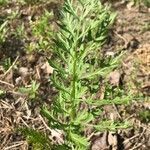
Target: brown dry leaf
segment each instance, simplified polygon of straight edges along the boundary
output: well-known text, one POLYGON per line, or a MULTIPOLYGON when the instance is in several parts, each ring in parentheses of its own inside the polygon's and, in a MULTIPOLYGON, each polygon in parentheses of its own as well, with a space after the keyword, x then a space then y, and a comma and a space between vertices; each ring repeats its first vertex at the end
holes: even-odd
POLYGON ((132 1, 127 4, 127 9, 130 10, 131 10, 134 5, 134 1, 132 1))
POLYGON ((27 85, 29 80, 30 72, 29 74, 29 69, 26 67, 20 67, 19 69, 19 73, 21 77, 20 79, 19 77, 16 81, 17 84, 20 80, 21 78, 21 80, 25 86, 26 85, 27 85))
POLYGON ((4 69, 3 66, 0 65, 0 75, 4 73, 4 69))
POLYGON ((110 84, 112 84, 114 86, 118 86, 120 82, 121 75, 119 71, 115 70, 116 71, 111 72, 108 77, 110 84))
POLYGON ((108 142, 110 146, 111 144, 112 150, 117 150, 118 143, 117 136, 115 134, 109 133, 108 134, 108 142))
POLYGON ((143 102, 143 105, 145 109, 149 109, 150 111, 150 98, 149 101, 143 102))
POLYGON ((53 130, 52 128, 51 133, 51 135, 54 142, 55 143, 60 144, 64 144, 64 135, 63 131, 59 130, 53 130))
POLYGON ((107 141, 108 136, 108 132, 104 132, 106 133, 101 133, 99 136, 93 137, 91 148, 91 150, 109 150, 108 139, 107 141))
POLYGON ((13 83, 13 71, 12 70, 6 75, 4 80, 9 83, 13 83))
POLYGON ((48 62, 44 62, 46 63, 42 65, 41 68, 44 72, 44 73, 48 74, 52 74, 54 69, 50 66, 48 62))
POLYGON ((105 132, 100 134, 100 135, 93 137, 92 143, 91 150, 111 150, 109 149, 113 150, 117 150, 118 148, 118 140, 116 134, 114 134, 110 132, 106 132, 108 131, 105 132))
POLYGON ((105 86, 104 85, 100 86, 100 87, 97 93, 96 94, 96 99, 100 99, 100 100, 104 99, 105 93, 105 86))

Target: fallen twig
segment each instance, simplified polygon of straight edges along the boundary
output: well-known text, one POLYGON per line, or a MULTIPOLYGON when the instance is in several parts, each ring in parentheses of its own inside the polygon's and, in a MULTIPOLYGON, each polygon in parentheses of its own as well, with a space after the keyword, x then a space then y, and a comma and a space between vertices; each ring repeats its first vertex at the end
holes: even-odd
POLYGON ((4 84, 13 88, 14 88, 14 85, 9 83, 5 81, 0 80, 0 83, 3 84, 4 84))
POLYGON ((19 58, 19 56, 17 56, 15 60, 11 66, 9 68, 4 74, 3 77, 5 77, 10 71, 14 66, 19 58))

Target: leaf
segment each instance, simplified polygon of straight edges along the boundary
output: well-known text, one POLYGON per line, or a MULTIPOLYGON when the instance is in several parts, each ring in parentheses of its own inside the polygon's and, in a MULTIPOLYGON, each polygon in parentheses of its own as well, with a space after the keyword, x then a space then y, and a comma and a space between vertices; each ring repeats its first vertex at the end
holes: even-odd
POLYGON ((65 25, 58 23, 56 24, 63 30, 69 34, 73 36, 72 32, 68 29, 67 29, 66 25, 65 25))
POLYGON ((45 135, 42 133, 30 128, 19 128, 18 130, 22 132, 27 138, 30 143, 35 144, 33 145, 36 150, 37 150, 38 147, 38 150, 44 150, 42 149, 47 150, 51 150, 52 146, 50 139, 45 135))
POLYGON ((8 21, 6 21, 1 25, 0 26, 0 32, 3 30, 6 25, 7 25, 8 21))
POLYGON ((77 117, 73 123, 76 124, 83 125, 84 126, 88 123, 94 119, 93 115, 89 112, 87 110, 84 110, 80 112, 79 110, 77 117))
POLYGON ((60 122, 61 121, 57 119, 56 116, 53 116, 53 113, 49 111, 46 107, 43 107, 41 110, 41 114, 48 119, 49 122, 51 126, 49 127, 52 127, 54 129, 60 129, 60 130, 65 128, 69 126, 68 125, 60 122))
POLYGON ((75 11, 74 10, 70 0, 66 0, 66 3, 64 5, 64 9, 63 7, 64 11, 65 11, 69 13, 75 17, 75 18, 79 19, 79 18, 75 11))
POLYGON ((121 75, 119 71, 116 70, 112 72, 108 75, 108 79, 111 85, 115 86, 119 86, 120 82, 121 75))
POLYGON ((115 104, 119 104, 117 105, 124 104, 129 104, 133 98, 133 96, 129 95, 128 96, 118 97, 115 98, 111 100, 111 99, 96 100, 89 99, 88 98, 86 102, 89 104, 95 106, 93 105, 97 106, 101 106, 115 104))
POLYGON ((0 90, 0 96, 4 94, 5 92, 2 90, 0 90))
MULTIPOLYGON (((57 47, 65 52, 66 52, 70 55, 71 55, 70 52, 70 48, 68 39, 65 39, 64 41, 63 36, 62 34, 57 34, 56 39, 57 40, 53 39, 53 40, 56 45, 56 47, 57 47)), ((64 38, 66 38, 65 36, 64 38)))
POLYGON ((95 109, 94 107, 91 111, 92 115, 95 117, 99 117, 100 115, 101 113, 102 115, 102 111, 103 112, 101 108, 97 107, 95 109))
POLYGON ((54 68, 50 66, 48 62, 47 61, 41 66, 41 70, 42 69, 44 73, 48 74, 48 75, 53 73, 53 70, 54 68))
POLYGON ((129 124, 128 122, 124 122, 120 123, 121 122, 107 121, 103 121, 101 122, 97 125, 92 126, 96 129, 96 130, 101 131, 107 130, 114 131, 117 129, 122 129, 120 128, 125 129, 131 126, 129 124))
POLYGON ((50 59, 47 59, 50 66, 59 71, 60 73, 65 74, 67 73, 64 71, 64 68, 62 68, 56 64, 56 61, 54 64, 54 61, 50 59))
POLYGON ((98 69, 95 71, 91 73, 87 73, 81 77, 79 78, 81 79, 92 78, 97 75, 101 76, 105 76, 109 73, 115 68, 118 66, 116 65, 111 65, 111 66, 99 69, 98 69))
POLYGON ((31 90, 31 88, 21 87, 19 88, 19 92, 26 94, 29 94, 31 90))
POLYGON ((54 72, 51 78, 51 82, 52 81, 54 86, 59 90, 64 92, 70 95, 70 92, 66 90, 64 86, 63 87, 63 83, 61 86, 58 80, 56 82, 56 78, 54 74, 54 72))
MULTIPOLYGON (((79 99, 85 95, 86 91, 88 90, 87 86, 83 87, 85 86, 79 85, 79 82, 78 85, 79 89, 78 87, 79 90, 77 91, 76 98, 79 99)), ((81 83, 80 82, 80 84, 81 84, 81 83)), ((77 101, 78 101, 78 100, 77 99, 77 101)), ((81 100, 79 100, 79 101, 80 101, 81 100)))
POLYGON ((80 136, 80 135, 70 132, 69 137, 70 135, 71 140, 77 145, 75 146, 84 147, 85 147, 85 150, 89 145, 87 138, 83 137, 80 136))
POLYGON ((60 125, 61 127, 61 123, 57 120, 58 119, 54 117, 46 107, 43 107, 41 110, 41 114, 49 120, 49 122, 57 123, 59 127, 60 125))
POLYGON ((53 149, 51 150, 70 150, 71 149, 68 145, 64 144, 60 145, 54 145, 53 149))

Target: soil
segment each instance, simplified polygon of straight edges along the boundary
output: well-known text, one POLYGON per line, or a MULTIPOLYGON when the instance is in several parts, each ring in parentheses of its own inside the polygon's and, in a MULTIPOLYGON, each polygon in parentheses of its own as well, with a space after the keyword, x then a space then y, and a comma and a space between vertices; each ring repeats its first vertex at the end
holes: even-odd
MULTIPOLYGON (((49 76, 52 74, 53 70, 47 63, 47 57, 51 57, 51 53, 48 50, 42 51, 35 50, 31 52, 26 51, 26 44, 39 42, 37 38, 31 34, 32 28, 30 25, 31 20, 33 22, 41 16, 45 9, 48 11, 54 11, 55 17, 48 22, 54 25, 54 29, 56 21, 59 17, 59 10, 63 1, 55 2, 48 2, 43 4, 29 5, 21 5, 13 1, 4 6, 0 6, 0 23, 2 23, 6 20, 8 20, 8 31, 6 34, 6 40, 0 46, 0 150, 25 150, 32 149, 23 135, 15 129, 22 127, 31 127, 37 130, 51 134, 51 138, 56 140, 60 138, 60 134, 51 131, 46 125, 45 121, 40 114, 40 109, 43 104, 50 104, 56 92, 49 82, 49 76), (38 93, 34 100, 31 98, 24 92, 20 92, 20 87, 25 87, 30 88, 33 80, 40 85, 39 86, 38 93), (15 35, 17 27, 23 23, 25 27, 25 32, 21 38, 15 35), (14 11, 17 14, 12 18, 8 18, 14 11)), ((112 84, 118 85, 121 77, 121 83, 126 90, 134 94, 145 95, 138 101, 134 100, 131 105, 109 106, 104 106, 104 116, 112 120, 128 121, 130 123, 131 127, 127 129, 120 129, 114 132, 107 131, 94 134, 91 138, 91 150, 150 150, 150 69, 150 9, 143 5, 137 6, 132 5, 132 3, 127 1, 115 1, 111 2, 113 11, 117 12, 117 16, 114 25, 110 30, 107 42, 104 46, 103 49, 106 54, 114 53, 121 50, 125 53, 125 57, 122 60, 119 70, 111 74, 112 84)), ((108 2, 104 2, 105 5, 108 2)))

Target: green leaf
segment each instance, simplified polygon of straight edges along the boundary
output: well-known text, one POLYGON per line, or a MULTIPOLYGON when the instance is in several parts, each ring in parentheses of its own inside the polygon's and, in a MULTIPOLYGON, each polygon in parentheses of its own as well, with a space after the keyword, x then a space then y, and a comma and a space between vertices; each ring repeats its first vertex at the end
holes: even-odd
POLYGON ((70 135, 71 140, 77 145, 75 146, 78 146, 82 148, 83 147, 86 149, 89 145, 89 143, 86 137, 83 137, 77 134, 70 132, 69 137, 70 135))
POLYGON ((60 67, 62 66, 60 66, 55 63, 54 62, 53 60, 49 59, 47 59, 50 66, 57 70, 62 74, 66 74, 65 70, 63 70, 65 69, 60 67))
POLYGON ((97 75, 105 77, 106 75, 110 73, 113 69, 117 67, 119 65, 114 64, 116 65, 113 65, 99 69, 98 69, 95 71, 91 73, 87 73, 84 75, 82 75, 82 77, 79 78, 82 79, 90 78, 88 79, 92 78, 97 75))
POLYGON ((141 121, 142 119, 142 122, 150 123, 150 110, 143 110, 139 112, 139 117, 141 121))
POLYGON ((89 110, 84 109, 86 110, 80 111, 78 112, 78 116, 77 117, 74 121, 73 123, 76 124, 83 125, 84 126, 95 118, 93 116, 90 112, 87 111, 89 110))
POLYGON ((76 13, 74 10, 73 6, 71 2, 71 0, 66 0, 66 4, 65 2, 64 7, 63 9, 67 12, 74 16, 75 18, 79 19, 78 15, 76 13))
POLYGON ((57 40, 53 39, 53 41, 57 46, 57 48, 61 49, 59 50, 63 50, 63 51, 68 53, 69 55, 70 53, 70 52, 67 47, 66 42, 64 46, 64 42, 63 44, 64 40, 63 42, 58 39, 57 40))
POLYGON ((103 121, 101 122, 97 125, 92 126, 96 129, 96 130, 101 131, 107 130, 114 131, 118 129, 125 129, 131 127, 129 123, 128 122, 124 122, 120 123, 121 122, 107 121, 103 121))
POLYGON ((5 21, 1 26, 0 24, 0 32, 4 29, 8 22, 9 21, 5 21))
POLYGON ((51 128, 54 128, 54 130, 57 126, 57 129, 61 129, 64 128, 62 127, 66 125, 63 124, 55 117, 53 115, 46 107, 43 107, 41 110, 41 114, 48 119, 49 122, 51 126, 51 128))
POLYGON ((66 32, 71 35, 72 35, 72 38, 73 36, 72 32, 68 29, 67 30, 67 26, 63 24, 57 23, 57 24, 61 29, 62 30, 66 32))
POLYGON ((29 142, 33 144, 33 148, 37 150, 44 150, 42 149, 47 150, 51 150, 52 146, 51 141, 47 136, 42 133, 30 128, 21 128, 17 130, 21 131, 25 136, 26 136, 29 142))
POLYGON ((67 89, 63 86, 64 85, 59 83, 59 80, 56 79, 55 75, 54 75, 54 73, 53 73, 53 76, 51 77, 51 80, 53 82, 53 85, 59 90, 62 91, 70 95, 70 91, 67 90, 67 89), (57 81, 56 81, 57 80, 57 81))
POLYGON ((66 144, 61 144, 63 145, 54 145, 52 150, 70 150, 72 148, 70 147, 66 144))
POLYGON ((0 90, 0 96, 4 94, 5 92, 2 90, 0 90))
POLYGON ((87 101, 87 103, 92 105, 95 106, 101 106, 115 104, 119 105, 122 104, 129 104, 133 98, 133 96, 129 95, 130 96, 117 97, 113 99, 109 99, 97 100, 87 99, 86 103, 87 101))

